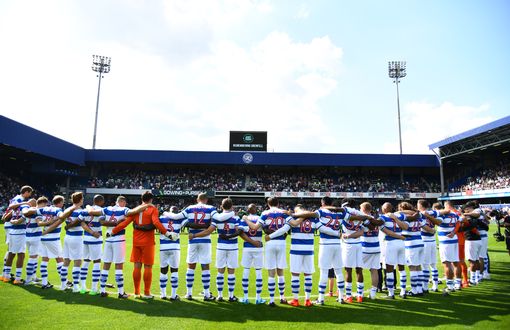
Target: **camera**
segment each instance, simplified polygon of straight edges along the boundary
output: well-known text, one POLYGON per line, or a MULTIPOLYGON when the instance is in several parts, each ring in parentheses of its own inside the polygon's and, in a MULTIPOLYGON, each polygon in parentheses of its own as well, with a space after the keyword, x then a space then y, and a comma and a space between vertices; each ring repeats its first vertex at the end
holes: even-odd
MULTIPOLYGON (((505 241, 505 237, 501 234, 501 229, 500 220, 504 218, 505 216, 500 210, 492 210, 489 214, 490 217, 496 220, 497 227, 497 231, 493 233, 493 236, 498 242, 505 241)), ((506 222, 506 218, 505 217, 505 222, 506 222)))

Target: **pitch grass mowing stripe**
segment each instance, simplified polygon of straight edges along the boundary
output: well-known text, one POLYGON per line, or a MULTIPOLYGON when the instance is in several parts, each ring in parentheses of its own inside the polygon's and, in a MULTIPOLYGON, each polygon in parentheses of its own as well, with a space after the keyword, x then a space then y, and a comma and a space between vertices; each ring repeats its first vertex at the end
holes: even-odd
MULTIPOLYGON (((323 329, 345 327, 356 329, 375 328, 410 328, 427 327, 455 329, 468 327, 494 329, 510 329, 509 303, 510 299, 510 283, 507 279, 510 275, 510 258, 504 248, 504 244, 495 242, 491 236, 490 249, 492 266, 492 279, 484 282, 479 286, 456 292, 447 298, 438 293, 431 293, 422 298, 396 299, 391 301, 380 299, 372 301, 366 298, 362 304, 339 305, 332 297, 326 297, 326 305, 309 308, 285 306, 277 304, 276 308, 261 305, 232 303, 203 302, 199 293, 202 289, 200 270, 195 273, 194 301, 169 302, 158 299, 148 301, 135 299, 119 300, 114 289, 109 298, 61 292, 56 290, 43 290, 34 286, 20 287, 0 282, 0 328, 16 329, 21 328, 60 328, 64 329, 80 327, 121 329, 142 328, 207 328, 238 329, 258 327, 287 328, 304 328, 319 327, 323 329)), ((185 291, 185 258, 187 246, 186 235, 182 235, 182 255, 179 273, 179 295, 183 296, 185 291)), ((126 291, 132 294, 132 264, 127 262, 124 269, 126 291)), ((155 296, 159 296, 159 265, 154 265, 152 291, 155 296)), ((236 273, 237 280, 235 293, 239 298, 243 295, 241 286, 242 270, 238 269, 236 273)), ((49 265, 50 283, 59 284, 53 260, 49 265)), ((250 278, 250 296, 255 294, 255 275, 252 270, 250 278)), ((215 271, 214 260, 211 269, 211 290, 215 294, 215 271)), ((290 275, 287 269, 286 274, 287 283, 286 292, 290 299, 290 275)), ((314 275, 313 293, 317 293, 318 270, 314 275)), ((129 260, 131 235, 129 230, 127 240, 127 254, 129 260)), ((369 273, 365 271, 365 289, 370 287, 369 273)), ((267 296, 266 272, 264 272, 264 296, 267 296)), ((0 255, 5 254, 5 244, 0 246, 0 255)), ((113 269, 110 273, 109 282, 114 283, 113 269)), ((4 234, 0 226, 0 238, 4 234)), ((213 246, 213 259, 216 252, 213 246)))

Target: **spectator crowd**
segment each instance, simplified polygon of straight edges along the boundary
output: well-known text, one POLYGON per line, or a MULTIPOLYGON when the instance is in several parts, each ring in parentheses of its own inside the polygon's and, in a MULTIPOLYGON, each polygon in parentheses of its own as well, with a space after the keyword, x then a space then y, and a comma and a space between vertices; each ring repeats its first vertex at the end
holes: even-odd
POLYGON ((418 177, 408 178, 402 183, 398 177, 372 175, 368 174, 362 175, 355 175, 340 173, 328 170, 307 171, 289 170, 244 171, 236 169, 229 170, 228 168, 216 169, 191 169, 176 169, 172 171, 154 173, 139 171, 118 171, 102 174, 89 180, 88 186, 100 188, 135 189, 159 189, 177 191, 252 191, 257 192, 270 191, 293 192, 313 192, 324 191, 347 192, 436 192, 440 190, 438 183, 434 180, 418 177))
POLYGON ((510 186, 510 168, 508 164, 505 164, 493 169, 485 169, 481 171, 479 175, 468 177, 465 183, 458 187, 452 189, 452 191, 474 191, 487 190, 509 188, 510 186))

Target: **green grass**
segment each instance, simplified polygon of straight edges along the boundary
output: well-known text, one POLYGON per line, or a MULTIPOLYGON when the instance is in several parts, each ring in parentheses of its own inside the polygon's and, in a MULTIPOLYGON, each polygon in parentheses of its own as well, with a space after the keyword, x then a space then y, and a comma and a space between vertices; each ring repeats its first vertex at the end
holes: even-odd
MULTIPOLYGON (((310 328, 316 326, 322 329, 344 327, 351 329, 402 327, 411 328, 433 327, 438 328, 465 328, 510 329, 510 259, 503 242, 496 242, 491 236, 490 241, 491 272, 492 279, 476 287, 463 290, 445 298, 439 293, 432 293, 422 298, 397 299, 392 301, 381 299, 373 301, 366 299, 362 304, 338 305, 333 298, 327 298, 325 306, 311 308, 284 306, 273 308, 262 305, 243 305, 236 303, 204 303, 199 294, 202 288, 199 270, 195 276, 194 296, 200 300, 193 301, 169 302, 158 299, 153 301, 127 300, 117 300, 116 295, 106 298, 49 290, 42 290, 36 286, 20 287, 0 282, 0 329, 93 328, 127 329, 134 328, 211 328, 215 327, 240 329, 257 327, 262 328, 310 328)), ((185 292, 185 258, 187 246, 187 235, 181 235, 182 253, 178 292, 182 297, 185 292)), ((132 276, 132 263, 126 262, 125 267, 125 288, 128 293, 133 293, 132 276)), ((159 297, 159 281, 158 258, 155 260, 152 293, 159 297)), ((242 269, 237 269, 236 296, 242 297, 241 279, 242 269)), ((54 261, 49 264, 50 282, 58 284, 54 261)), ((211 288, 214 295, 216 271, 212 268, 211 288)), ((314 275, 313 294, 317 293, 318 271, 314 275)), ((127 241, 127 258, 129 261, 131 234, 129 230, 127 241)), ((370 287, 369 273, 365 270, 365 289, 370 287)), ((290 275, 287 271, 287 296, 290 297, 290 275)), ((250 285, 250 296, 254 296, 254 279, 250 285)), ((6 247, 4 243, 0 247, 0 255, 4 255, 6 247)), ((113 270, 108 281, 114 283, 113 270)), ((0 237, 4 237, 3 227, 0 227, 0 237)), ((265 283, 263 294, 267 296, 265 283)))

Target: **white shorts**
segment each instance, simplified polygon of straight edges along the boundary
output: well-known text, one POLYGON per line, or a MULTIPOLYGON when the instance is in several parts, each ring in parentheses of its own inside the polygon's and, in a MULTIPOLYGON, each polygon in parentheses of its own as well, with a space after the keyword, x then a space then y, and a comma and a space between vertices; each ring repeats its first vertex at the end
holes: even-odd
POLYGON ((14 235, 10 234, 9 251, 11 253, 16 253, 14 254, 21 253, 25 253, 26 249, 26 238, 25 234, 18 235, 14 235))
POLYGON ((315 272, 314 263, 314 255, 302 255, 290 254, 290 269, 291 273, 297 273, 312 274, 315 272))
POLYGON ((41 246, 40 253, 41 257, 51 258, 59 258, 63 256, 62 248, 61 244, 60 239, 56 240, 48 241, 41 240, 41 246))
POLYGON ((406 264, 410 266, 421 266, 423 262, 423 254, 424 248, 422 247, 415 247, 411 248, 405 248, 405 254, 406 264))
POLYGON ((7 246, 8 245, 10 241, 10 235, 8 231, 7 229, 5 235, 6 233, 5 237, 6 236, 5 242, 7 246))
POLYGON ((35 255, 39 255, 41 250, 41 241, 40 237, 36 237, 35 239, 33 238, 26 238, 26 246, 28 251, 28 255, 30 256, 35 255))
POLYGON ((442 263, 447 262, 458 262, 459 260, 458 243, 448 244, 441 244, 440 242, 439 247, 440 259, 442 263))
POLYGON ((343 267, 342 256, 342 249, 340 244, 327 244, 323 245, 319 245, 319 249, 318 264, 320 269, 338 269, 343 267))
POLYGON ((360 268, 363 266, 362 253, 362 248, 361 243, 353 244, 346 243, 342 243, 342 260, 344 268, 360 268))
POLYGON ((264 259, 266 269, 283 269, 287 268, 286 253, 286 245, 276 244, 267 244, 265 250, 265 261, 264 259))
POLYGON ((362 257, 363 267, 365 269, 380 269, 381 267, 381 257, 380 253, 362 253, 362 257))
POLYGON ((180 262, 180 250, 163 250, 165 251, 160 251, 160 267, 163 268, 169 266, 167 267, 174 268, 178 269, 180 262))
POLYGON ((380 239, 380 258, 383 268, 386 268, 386 256, 385 258, 386 252, 386 245, 385 241, 380 239))
POLYGON ((480 257, 481 257, 482 245, 483 244, 481 240, 476 240, 472 241, 470 240, 466 240, 465 243, 465 256, 467 260, 472 261, 478 261, 480 257))
POLYGON ((64 238, 63 256, 65 259, 76 260, 82 260, 83 252, 83 238, 80 236, 72 236, 66 235, 64 238))
POLYGON ((125 253, 126 247, 125 241, 117 242, 111 242, 105 241, 103 254, 102 259, 103 263, 108 263, 121 264, 125 262, 125 253))
POLYGON ((481 245, 480 258, 483 258, 487 257, 488 249, 488 237, 482 237, 481 240, 481 245))
POLYGON ((188 263, 211 264, 211 243, 196 243, 194 244, 189 244, 188 247, 187 258, 186 262, 188 263))
POLYGON ((436 243, 435 241, 431 241, 431 242, 424 241, 423 260, 423 265, 435 265, 437 261, 436 243))
POLYGON ((238 268, 238 251, 237 249, 235 250, 217 250, 216 259, 216 268, 228 268, 233 269, 238 268))
POLYGON ((400 265, 405 265, 405 246, 403 241, 399 240, 394 240, 392 241, 385 241, 385 264, 393 266, 400 265))
POLYGON ((260 269, 264 266, 263 249, 261 248, 254 249, 252 248, 244 248, 242 254, 242 258, 241 263, 242 267, 246 268, 250 268, 252 267, 256 269, 260 269))
POLYGON ((92 261, 101 259, 102 251, 102 241, 101 244, 86 244, 84 241, 83 246, 83 259, 87 259, 92 261))

